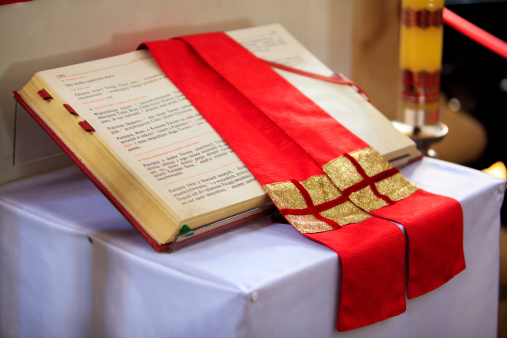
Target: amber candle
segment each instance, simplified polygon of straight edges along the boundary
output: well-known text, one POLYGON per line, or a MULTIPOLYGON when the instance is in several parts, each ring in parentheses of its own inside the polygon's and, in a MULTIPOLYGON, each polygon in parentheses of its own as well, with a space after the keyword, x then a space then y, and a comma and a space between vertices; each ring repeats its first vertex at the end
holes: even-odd
POLYGON ((398 120, 414 127, 414 134, 422 126, 434 125, 438 123, 440 88, 440 80, 442 53, 443 27, 442 12, 445 0, 402 0, 402 9, 400 33, 400 45, 401 93, 399 115, 398 120))

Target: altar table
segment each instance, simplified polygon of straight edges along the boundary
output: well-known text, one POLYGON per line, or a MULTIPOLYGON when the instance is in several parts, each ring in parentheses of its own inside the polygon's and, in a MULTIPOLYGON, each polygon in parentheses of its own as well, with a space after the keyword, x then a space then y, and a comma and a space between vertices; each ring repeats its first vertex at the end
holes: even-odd
POLYGON ((498 296, 499 252, 499 209, 502 201, 505 183, 489 174, 434 159, 425 158, 402 169, 402 173, 428 191, 454 197, 460 201, 464 210, 464 246, 467 269, 439 289, 407 302, 407 311, 401 315, 370 326, 347 332, 336 332, 336 312, 340 280, 338 255, 328 248, 305 238, 288 225, 273 223, 270 218, 259 219, 239 228, 170 253, 156 253, 75 166, 0 186, 0 337, 310 337, 496 337, 498 296))

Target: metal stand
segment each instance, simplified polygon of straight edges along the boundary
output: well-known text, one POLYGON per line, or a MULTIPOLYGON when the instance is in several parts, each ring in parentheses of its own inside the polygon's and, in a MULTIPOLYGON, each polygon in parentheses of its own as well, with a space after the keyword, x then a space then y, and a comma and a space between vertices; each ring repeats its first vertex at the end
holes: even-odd
POLYGON ((437 153, 431 148, 432 145, 442 140, 448 132, 448 127, 444 124, 440 122, 434 125, 420 126, 414 126, 410 125, 397 121, 392 121, 393 125, 400 131, 411 138, 415 142, 417 147, 423 154, 425 156, 436 158, 438 157, 437 153))

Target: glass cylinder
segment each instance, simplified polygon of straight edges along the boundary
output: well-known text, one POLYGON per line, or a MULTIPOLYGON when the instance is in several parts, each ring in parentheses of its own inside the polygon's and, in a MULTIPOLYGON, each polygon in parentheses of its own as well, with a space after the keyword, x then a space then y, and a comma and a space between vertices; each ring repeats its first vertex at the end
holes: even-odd
POLYGON ((445 0, 402 0, 402 7, 400 27, 400 47, 401 93, 398 120, 408 125, 413 126, 415 135, 424 126, 436 125, 439 121, 440 84, 443 42, 443 25, 442 12, 445 0))

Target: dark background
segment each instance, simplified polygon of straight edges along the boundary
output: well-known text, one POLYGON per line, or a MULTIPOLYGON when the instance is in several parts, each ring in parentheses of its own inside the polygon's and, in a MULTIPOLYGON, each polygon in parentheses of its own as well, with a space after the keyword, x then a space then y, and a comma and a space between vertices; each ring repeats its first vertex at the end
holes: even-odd
MULTIPOLYGON (((488 141, 486 149, 482 156, 468 166, 478 169, 483 169, 498 161, 502 161, 507 165, 507 60, 482 46, 448 26, 444 24, 444 47, 443 51, 441 87, 442 91, 447 97, 459 100, 462 110, 471 114, 483 124, 487 132, 488 141)), ((463 0, 447 0, 444 5, 450 10, 502 40, 507 41, 507 1, 463 0)), ((507 225, 507 202, 502 209, 502 223, 507 225)))

